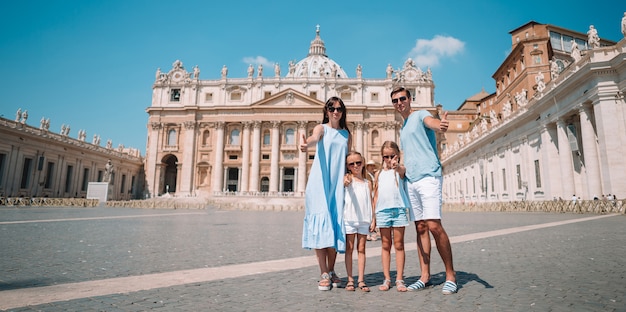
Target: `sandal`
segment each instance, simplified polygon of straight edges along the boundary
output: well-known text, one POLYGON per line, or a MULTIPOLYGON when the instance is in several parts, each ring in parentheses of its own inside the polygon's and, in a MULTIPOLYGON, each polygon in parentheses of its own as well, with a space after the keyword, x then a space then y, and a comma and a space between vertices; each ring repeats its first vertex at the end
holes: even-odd
POLYGON ((341 280, 338 276, 334 271, 330 271, 329 273, 331 281, 332 281, 332 286, 335 288, 339 287, 341 284, 341 280))
POLYGON ((396 287, 398 292, 406 292, 407 290, 406 284, 405 284, 404 280, 397 280, 395 281, 396 287))
POLYGON ((425 282, 425 283, 420 280, 417 280, 417 281, 409 286, 408 287, 408 291, 416 291, 424 289, 430 286, 430 282, 429 281, 425 282))
POLYGON ((318 289, 322 291, 326 291, 330 290, 331 284, 330 276, 328 273, 324 273, 321 275, 321 279, 318 284, 318 289))
POLYGON ((348 291, 355 291, 355 288, 354 281, 348 281, 348 282, 345 287, 345 290, 348 291))
POLYGON ((382 282, 384 283, 380 285, 379 288, 380 291, 388 291, 391 287, 391 280, 390 280, 387 279, 382 282))
POLYGON ((370 290, 366 283, 363 281, 358 281, 358 286, 361 291, 366 292, 370 292, 370 290))

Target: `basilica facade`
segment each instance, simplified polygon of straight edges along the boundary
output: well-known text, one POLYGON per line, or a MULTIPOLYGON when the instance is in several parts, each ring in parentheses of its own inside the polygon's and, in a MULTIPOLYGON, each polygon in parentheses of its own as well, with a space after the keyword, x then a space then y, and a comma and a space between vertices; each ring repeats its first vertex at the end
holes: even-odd
POLYGON ((360 64, 355 70, 353 76, 328 56, 318 27, 310 44, 307 56, 299 61, 290 62, 284 73, 277 63, 267 71, 261 66, 249 66, 247 76, 230 78, 227 66, 221 69, 221 79, 207 80, 200 79, 198 66, 188 71, 178 59, 167 72, 157 71, 153 86, 152 103, 148 110, 148 139, 146 153, 146 184, 150 197, 169 193, 178 196, 209 196, 227 193, 246 194, 292 195, 301 196, 304 191, 309 168, 314 159, 314 148, 305 153, 299 151, 299 139, 303 133, 308 136, 314 127, 322 121, 324 101, 333 96, 341 97, 347 108, 347 121, 353 140, 352 149, 360 152, 368 160, 381 161, 380 148, 385 139, 397 141, 402 120, 394 111, 389 95, 394 86, 401 85, 411 90, 416 108, 426 109, 437 115, 438 108, 434 104, 434 84, 430 70, 423 71, 410 59, 396 69, 389 64, 380 66, 380 79, 364 79, 360 64))
MULTIPOLYGON (((290 62, 285 74, 277 64, 267 74, 261 66, 250 66, 246 77, 229 77, 227 65, 222 70, 220 79, 201 80, 197 66, 188 71, 179 60, 166 72, 157 71, 149 114, 147 147, 145 160, 147 193, 151 197, 173 192, 177 196, 209 196, 229 193, 247 195, 302 195, 315 151, 299 152, 298 139, 302 134, 309 135, 314 126, 321 122, 323 104, 331 96, 341 97, 347 106, 347 120, 353 139, 352 149, 362 153, 365 159, 381 163, 380 146, 386 140, 398 141, 402 120, 391 105, 389 95, 394 86, 403 86, 412 92, 414 109, 427 109, 436 117, 442 113, 442 107, 434 105, 434 83, 430 70, 422 71, 409 58, 402 66, 380 65, 381 79, 364 79, 359 64, 353 77, 328 56, 318 28, 306 57, 297 62, 290 62)), ((618 42, 602 39, 592 27, 585 33, 532 21, 511 31, 511 52, 493 75, 496 92, 482 91, 466 99, 457 109, 447 113, 451 128, 437 138, 444 175, 443 200, 452 203, 538 200, 623 198, 626 194, 626 111, 624 96, 626 90, 626 39, 618 42)))

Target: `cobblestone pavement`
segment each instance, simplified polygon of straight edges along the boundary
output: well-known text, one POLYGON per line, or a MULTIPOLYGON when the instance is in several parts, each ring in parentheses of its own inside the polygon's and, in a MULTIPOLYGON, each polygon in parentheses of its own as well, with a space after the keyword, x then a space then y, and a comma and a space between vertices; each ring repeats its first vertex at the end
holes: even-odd
MULTIPOLYGON (((0 309, 15 311, 306 311, 328 310, 363 311, 457 311, 626 311, 626 216, 531 213, 444 213, 444 225, 451 239, 459 292, 448 297, 440 293, 444 278, 443 264, 433 244, 431 288, 416 292, 400 293, 394 288, 387 292, 378 291, 376 287, 382 280, 379 242, 368 242, 366 280, 373 292, 349 292, 340 287, 327 292, 317 291, 318 270, 313 252, 301 248, 302 212, 222 211, 210 207, 204 210, 179 210, 104 208, 46 208, 0 208, 0 309)), ((411 226, 406 232, 407 261, 405 271, 407 284, 416 281, 420 275, 415 244, 415 231, 411 226)), ((345 266, 340 255, 336 270, 345 282, 345 266)))

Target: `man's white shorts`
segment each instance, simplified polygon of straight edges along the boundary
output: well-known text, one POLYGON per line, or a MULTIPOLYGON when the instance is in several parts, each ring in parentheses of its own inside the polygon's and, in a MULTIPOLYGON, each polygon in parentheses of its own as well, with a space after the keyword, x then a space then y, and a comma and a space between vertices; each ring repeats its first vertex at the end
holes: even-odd
POLYGON ((442 177, 425 177, 418 181, 411 183, 407 183, 407 189, 411 205, 410 214, 410 219, 415 221, 422 220, 441 219, 442 199, 442 177))

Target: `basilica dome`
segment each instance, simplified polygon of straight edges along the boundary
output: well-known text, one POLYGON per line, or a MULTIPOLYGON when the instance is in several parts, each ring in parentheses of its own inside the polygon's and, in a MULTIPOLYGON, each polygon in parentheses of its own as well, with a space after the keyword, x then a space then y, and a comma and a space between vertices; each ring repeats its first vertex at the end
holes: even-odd
POLYGON ((324 43, 320 37, 319 24, 316 29, 316 36, 314 40, 312 40, 307 57, 294 64, 292 60, 289 65, 289 72, 286 77, 293 77, 297 78, 304 77, 317 78, 321 77, 330 78, 348 78, 348 76, 342 68, 333 60, 326 55, 326 51, 324 43))

